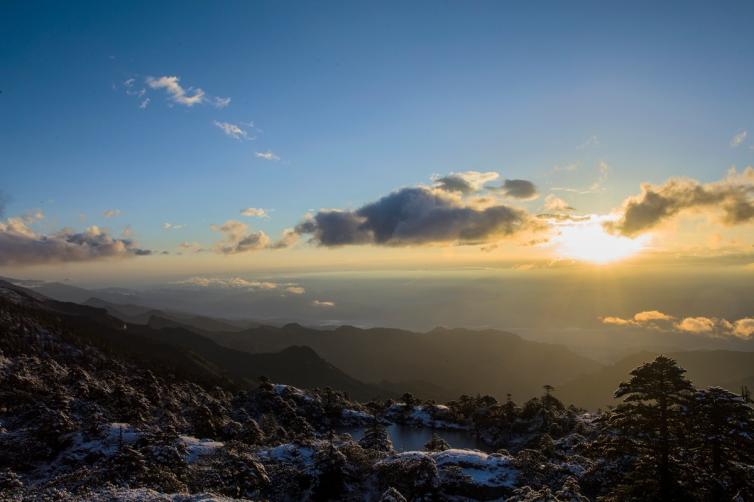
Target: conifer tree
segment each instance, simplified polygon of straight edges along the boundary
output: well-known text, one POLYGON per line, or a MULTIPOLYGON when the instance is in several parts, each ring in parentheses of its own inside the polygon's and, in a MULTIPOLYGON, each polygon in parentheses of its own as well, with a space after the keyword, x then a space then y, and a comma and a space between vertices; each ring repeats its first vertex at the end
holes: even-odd
POLYGON ((719 387, 712 387, 695 393, 691 410, 694 441, 694 451, 697 455, 697 463, 703 472, 706 471, 712 486, 710 496, 714 498, 720 498, 726 490, 724 486, 732 473, 735 462, 751 463, 754 458, 754 438, 750 435, 754 427, 754 412, 744 398, 719 387))
MULTIPOLYGON (((649 467, 653 473, 657 494, 644 493, 646 498, 653 497, 663 500, 670 500, 674 498, 675 473, 674 464, 678 452, 685 440, 684 429, 687 423, 687 408, 694 389, 689 381, 684 376, 685 370, 679 367, 675 361, 665 356, 658 356, 654 361, 646 363, 630 372, 631 378, 628 382, 622 382, 614 394, 614 398, 624 398, 624 402, 618 406, 609 419, 609 425, 618 431, 621 439, 620 446, 626 453, 639 456, 639 467, 649 467)), ((645 485, 644 490, 652 488, 645 485)))

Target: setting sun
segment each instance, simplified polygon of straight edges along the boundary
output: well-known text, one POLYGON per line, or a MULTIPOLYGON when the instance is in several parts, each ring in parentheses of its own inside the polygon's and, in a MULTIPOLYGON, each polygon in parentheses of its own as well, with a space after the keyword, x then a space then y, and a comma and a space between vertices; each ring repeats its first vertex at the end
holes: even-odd
POLYGON ((559 236, 555 239, 556 245, 556 251, 561 257, 568 258, 599 264, 609 263, 630 257, 637 254, 647 246, 647 236, 643 236, 633 239, 608 233, 602 226, 602 222, 597 219, 591 219, 584 222, 570 223, 559 228, 559 236))

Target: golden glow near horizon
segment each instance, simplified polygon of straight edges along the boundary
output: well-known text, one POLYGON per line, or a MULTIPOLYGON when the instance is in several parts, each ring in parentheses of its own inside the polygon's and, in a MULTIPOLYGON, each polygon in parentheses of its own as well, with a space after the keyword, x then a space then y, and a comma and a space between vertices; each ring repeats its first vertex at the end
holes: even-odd
POLYGON ((644 235, 634 239, 608 233, 603 226, 604 218, 592 218, 582 222, 572 222, 558 226, 559 235, 554 239, 556 253, 561 257, 598 264, 605 264, 621 260, 636 255, 646 247, 650 236, 644 235))

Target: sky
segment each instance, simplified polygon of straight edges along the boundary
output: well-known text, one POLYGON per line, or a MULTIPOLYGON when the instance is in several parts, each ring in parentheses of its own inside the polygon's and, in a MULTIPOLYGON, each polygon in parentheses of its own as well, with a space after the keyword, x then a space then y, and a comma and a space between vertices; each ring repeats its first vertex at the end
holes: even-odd
MULTIPOLYGON (((561 2, 278 2, 76 2, 3 2, 0 20, 0 210, 0 275, 68 281, 89 285, 151 285, 197 277, 263 277, 344 272, 359 275, 366 292, 374 270, 504 270, 581 274, 585 268, 618 268, 635 279, 681 270, 685 279, 699 278, 699 267, 724 271, 738 284, 754 276, 754 76, 751 2, 561 2)), ((752 303, 744 303, 735 315, 754 315, 752 303)), ((678 307, 679 324, 691 314, 678 307)), ((458 287, 474 283, 468 275, 458 287)))

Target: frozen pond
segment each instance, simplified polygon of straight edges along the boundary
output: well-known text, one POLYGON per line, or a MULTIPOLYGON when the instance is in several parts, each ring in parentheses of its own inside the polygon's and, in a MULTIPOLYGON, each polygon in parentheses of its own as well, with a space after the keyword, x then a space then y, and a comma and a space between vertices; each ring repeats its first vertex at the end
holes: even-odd
MULTIPOLYGON (((488 446, 478 440, 472 432, 461 430, 441 430, 425 428, 420 428, 399 424, 391 424, 385 427, 397 452, 423 450, 426 443, 430 440, 433 433, 437 433, 441 437, 453 448, 464 449, 475 449, 487 452, 494 451, 488 446)), ((349 433, 357 441, 363 438, 365 426, 339 428, 338 433, 349 433)))

